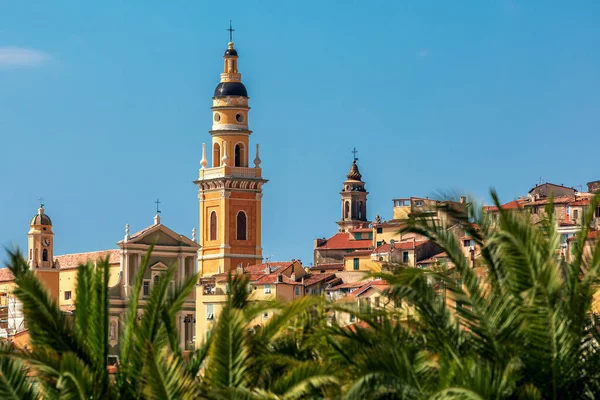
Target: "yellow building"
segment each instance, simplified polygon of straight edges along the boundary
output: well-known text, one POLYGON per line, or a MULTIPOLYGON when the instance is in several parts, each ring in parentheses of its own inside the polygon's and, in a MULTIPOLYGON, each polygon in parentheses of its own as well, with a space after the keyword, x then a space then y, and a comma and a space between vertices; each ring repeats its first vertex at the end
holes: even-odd
POLYGON ((206 152, 206 145, 203 143, 201 166, 198 179, 194 182, 198 187, 200 218, 200 240, 201 248, 198 255, 198 269, 202 276, 217 274, 235 269, 238 265, 247 266, 262 262, 261 232, 261 217, 262 187, 267 181, 262 178, 261 162, 257 145, 253 168, 249 166, 250 141, 248 95, 238 70, 238 52, 230 41, 224 55, 224 69, 214 93, 212 111, 211 149, 212 159, 210 167, 206 152))

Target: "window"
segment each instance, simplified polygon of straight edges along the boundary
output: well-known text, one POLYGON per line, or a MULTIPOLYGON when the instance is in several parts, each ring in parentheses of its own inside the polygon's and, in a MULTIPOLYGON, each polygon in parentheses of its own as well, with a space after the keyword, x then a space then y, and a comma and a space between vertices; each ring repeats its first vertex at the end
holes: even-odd
POLYGON ((158 284, 160 281, 160 277, 159 275, 155 275, 154 278, 154 284, 158 284))
POLYGON ((64 299, 66 300, 70 300, 71 298, 72 292, 70 291, 65 291, 64 294, 64 299))
POLYGON ((33 258, 33 249, 30 249, 29 252, 29 260, 32 260, 33 258))
POLYGON ((264 286, 264 294, 271 294, 271 285, 268 284, 264 286))
POLYGON ((380 297, 378 296, 376 297, 375 298, 375 307, 378 308, 379 308, 380 304, 380 297))
POLYGON ((48 261, 48 251, 47 249, 43 249, 42 254, 42 261, 48 261))
POLYGON ((212 304, 206 304, 206 320, 213 320, 214 318, 214 305, 212 304))
POLYGON ((578 210, 576 209, 574 210, 573 211, 573 221, 576 221, 578 217, 578 210))
POLYGON ((354 258, 353 261, 353 269, 355 270, 359 270, 360 264, 360 259, 358 258, 354 258))
POLYGON ((383 241, 377 241, 376 243, 376 247, 377 247, 381 246, 382 242, 383 241))
POLYGON ((471 240, 469 239, 467 240, 463 240, 463 247, 470 247, 471 245, 471 240))
POLYGON ((149 296, 150 290, 150 281, 148 280, 144 280, 143 285, 143 296, 149 296))
POLYGON ((344 214, 346 219, 349 219, 350 217, 350 205, 348 201, 346 201, 345 204, 345 210, 344 214))
POLYGON ((220 145, 217 143, 215 143, 213 147, 213 167, 219 167, 220 165, 221 158, 220 153, 220 145))
POLYGON ((382 227, 378 227, 377 229, 377 233, 380 234, 383 232, 383 228, 382 227))
POLYGON ((245 166, 244 163, 244 148, 243 144, 239 143, 235 145, 234 154, 234 163, 235 167, 241 167, 245 166))
POLYGON ((415 206, 420 207, 424 206, 423 205, 423 202, 421 201, 415 201, 415 206))
POLYGON ((236 236, 237 240, 247 240, 247 219, 246 215, 243 211, 239 211, 237 215, 236 222, 236 229, 237 233, 236 236))
POLYGON ((296 296, 300 295, 300 286, 296 285, 298 286, 295 286, 295 295, 298 295, 296 296))
POLYGON ((402 260, 403 263, 408 263, 409 261, 409 253, 408 251, 404 251, 403 253, 402 260))
POLYGON ((363 202, 361 202, 363 201, 359 202, 358 214, 358 218, 361 219, 362 219, 363 209, 363 202))
POLYGON ((356 316, 354 314, 350 314, 349 321, 350 322, 355 322, 356 320, 356 316))
POLYGON ((210 215, 210 225, 209 240, 217 240, 217 231, 218 227, 217 220, 217 215, 216 211, 212 211, 210 215))

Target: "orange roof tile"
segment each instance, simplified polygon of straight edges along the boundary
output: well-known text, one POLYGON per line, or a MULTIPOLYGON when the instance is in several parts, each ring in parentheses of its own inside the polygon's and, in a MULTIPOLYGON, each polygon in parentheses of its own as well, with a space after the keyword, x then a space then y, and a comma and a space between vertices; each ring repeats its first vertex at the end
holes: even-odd
POLYGON ((14 280, 14 277, 10 270, 7 268, 0 268, 0 282, 9 282, 14 280))
POLYGON ((353 282, 343 283, 339 285, 337 285, 327 289, 327 290, 332 291, 338 290, 341 289, 347 289, 358 288, 362 286, 364 286, 365 282, 363 281, 359 281, 357 282, 353 282))
POLYGON ((317 247, 319 249, 337 249, 341 250, 346 249, 366 249, 372 247, 372 240, 368 239, 354 240, 350 233, 344 232, 340 232, 331 237, 322 245, 317 247))
POLYGON ((104 250, 100 251, 61 255, 54 258, 60 269, 66 269, 77 268, 79 265, 84 264, 88 261, 97 261, 102 260, 108 257, 110 264, 115 264, 120 262, 120 250, 104 250))
POLYGON ((357 228, 349 230, 351 231, 349 232, 353 233, 367 233, 372 232, 373 229, 371 228, 357 228))
POLYGON ((323 274, 316 274, 304 279, 304 285, 307 286, 313 285, 318 283, 324 280, 328 280, 335 277, 335 273, 325 273, 323 274))
POLYGON ((447 258, 448 256, 446 252, 441 252, 427 259, 423 260, 417 262, 417 265, 424 264, 429 264, 437 262, 439 258, 447 258))
POLYGON ((382 291, 386 289, 390 288, 390 286, 387 281, 381 279, 378 279, 368 282, 362 286, 354 292, 352 293, 357 297, 358 297, 364 292, 368 289, 372 287, 382 291))
POLYGON ((252 274, 261 273, 265 273, 267 266, 269 267, 271 273, 277 271, 282 272, 286 269, 290 267, 294 264, 294 261, 286 261, 284 262, 271 262, 253 265, 247 266, 249 267, 244 268, 244 272, 252 274))

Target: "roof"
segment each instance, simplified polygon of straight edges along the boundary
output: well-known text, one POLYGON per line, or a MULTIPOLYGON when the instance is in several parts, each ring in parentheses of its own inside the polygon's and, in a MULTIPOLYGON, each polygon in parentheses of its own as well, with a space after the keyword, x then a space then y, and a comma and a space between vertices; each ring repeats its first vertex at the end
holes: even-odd
POLYGON ((372 251, 371 249, 367 249, 365 250, 355 250, 351 252, 344 255, 346 257, 350 257, 364 255, 369 255, 373 252, 372 251))
POLYGON ((366 283, 363 281, 360 281, 356 282, 349 282, 334 286, 327 289, 329 291, 333 291, 337 290, 346 289, 358 288, 364 285, 366 283))
POLYGON ((247 91, 243 83, 239 82, 220 82, 215 89, 214 93, 214 97, 239 96, 248 97, 247 91))
POLYGON ((354 296, 358 297, 363 293, 370 288, 374 288, 380 291, 382 291, 390 288, 390 286, 388 282, 384 280, 378 279, 368 282, 352 293, 354 296))
POLYGON ((0 282, 9 282, 14 280, 14 277, 11 271, 7 268, 0 268, 0 282))
POLYGON ((344 264, 339 264, 335 263, 337 264, 319 264, 316 266, 310 267, 311 272, 312 271, 325 270, 332 270, 341 271, 345 268, 344 264))
MULTIPOLYGON (((394 243, 394 250, 405 250, 412 249, 421 245, 429 241, 425 240, 416 241, 410 240, 405 241, 397 242, 394 243)), ((384 243, 372 251, 372 254, 389 253, 390 249, 389 243, 384 243)))
POLYGON ((367 249, 372 248, 372 240, 370 239, 354 240, 351 234, 347 232, 339 232, 325 241, 325 243, 317 247, 317 249, 335 249, 339 250, 348 249, 367 249))
POLYGON ((313 285, 330 279, 335 277, 335 273, 325 273, 323 274, 316 274, 312 275, 309 277, 304 279, 304 285, 307 286, 313 285))
POLYGON ((417 262, 418 265, 425 264, 430 264, 435 263, 441 258, 447 258, 448 256, 446 252, 441 252, 427 259, 423 260, 417 262))
POLYGON ((89 261, 97 261, 102 260, 108 257, 109 264, 113 264, 120 263, 120 250, 103 250, 99 251, 89 252, 62 255, 55 257, 55 261, 60 269, 65 269, 76 268, 80 265, 85 264, 89 261))
MULTIPOLYGON (((586 240, 594 240, 598 239, 598 235, 599 231, 594 230, 594 231, 589 230, 587 235, 586 240)), ((577 236, 573 236, 569 238, 566 240, 570 242, 578 240, 577 239, 577 236)))
POLYGON ((265 274, 266 268, 269 267, 269 273, 272 273, 276 271, 281 272, 292 266, 295 262, 295 260, 291 261, 277 262, 271 262, 259 264, 251 265, 243 269, 245 273, 256 274, 265 274))
POLYGON ((552 200, 553 204, 561 204, 570 203, 571 201, 575 201, 577 196, 559 196, 561 197, 550 198, 546 198, 538 200, 525 203, 524 206, 530 206, 545 205, 551 202, 552 200))
MULTIPOLYGON (((500 206, 503 210, 522 209, 527 200, 523 199, 518 199, 504 204, 500 206)), ((499 207, 495 206, 487 206, 483 208, 488 211, 497 211, 499 207)))
POLYGON ((576 189, 562 185, 555 184, 548 182, 547 182, 539 185, 537 185, 531 189, 530 190, 528 193, 530 193, 537 189, 539 189, 543 187, 547 187, 550 186, 558 188, 571 190, 576 193, 576 189))
POLYGON ((358 167, 356 163, 356 159, 355 159, 352 164, 349 172, 347 175, 347 179, 352 180, 361 181, 362 176, 359 171, 358 167))
POLYGON ((586 197, 569 203, 570 206, 585 206, 590 205, 590 198, 588 197, 586 197))

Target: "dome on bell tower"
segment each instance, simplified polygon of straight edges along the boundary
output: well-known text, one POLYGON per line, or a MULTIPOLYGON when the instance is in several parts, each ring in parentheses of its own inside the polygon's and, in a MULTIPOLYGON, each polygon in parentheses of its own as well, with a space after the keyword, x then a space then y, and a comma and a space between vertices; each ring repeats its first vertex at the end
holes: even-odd
POLYGON ((362 175, 361 175, 355 160, 354 160, 352 164, 349 172, 347 175, 347 179, 361 181, 362 175))
POLYGON ((52 222, 50 218, 47 214, 44 213, 44 209, 41 205, 40 207, 37 214, 33 216, 31 220, 30 225, 41 225, 52 226, 52 222))

